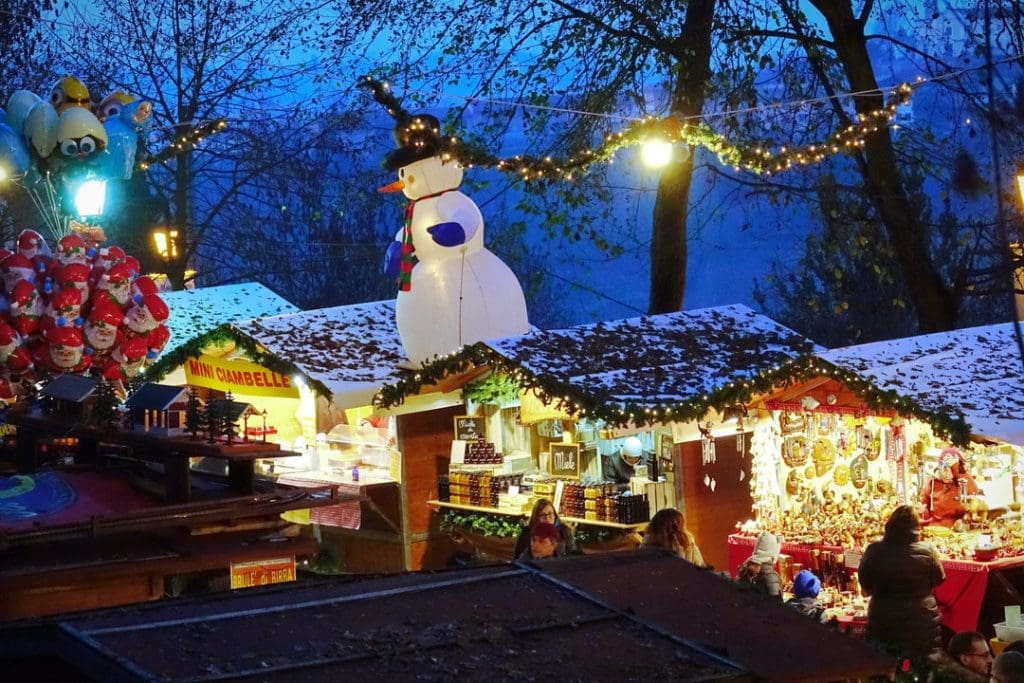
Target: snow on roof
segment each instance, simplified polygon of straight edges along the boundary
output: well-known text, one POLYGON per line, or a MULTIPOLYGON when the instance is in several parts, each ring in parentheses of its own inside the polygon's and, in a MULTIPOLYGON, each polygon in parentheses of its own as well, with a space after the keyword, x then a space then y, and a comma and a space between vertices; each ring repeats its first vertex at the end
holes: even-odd
POLYGON ((1024 446, 1024 373, 1012 323, 1002 323, 834 349, 820 354, 823 359, 860 375, 884 389, 915 398, 926 409, 950 413, 961 413, 976 435, 991 437, 1024 446))
POLYGON ((335 404, 348 405, 368 404, 373 395, 383 384, 394 381, 399 377, 398 364, 406 361, 395 321, 395 304, 392 300, 328 308, 237 322, 233 326, 277 356, 289 360, 311 378, 323 383, 333 395, 335 404))
POLYGON ((627 401, 643 405, 688 400, 734 381, 752 377, 778 364, 822 349, 806 338, 743 305, 731 305, 592 324, 560 330, 530 332, 525 335, 484 342, 510 361, 537 375, 545 376, 570 385, 583 394, 602 397, 606 401, 627 401))
POLYGON ((179 290, 160 294, 170 310, 166 324, 170 332, 170 340, 162 353, 167 354, 179 346, 225 323, 287 313, 299 312, 298 308, 260 283, 252 282, 239 284, 179 290))

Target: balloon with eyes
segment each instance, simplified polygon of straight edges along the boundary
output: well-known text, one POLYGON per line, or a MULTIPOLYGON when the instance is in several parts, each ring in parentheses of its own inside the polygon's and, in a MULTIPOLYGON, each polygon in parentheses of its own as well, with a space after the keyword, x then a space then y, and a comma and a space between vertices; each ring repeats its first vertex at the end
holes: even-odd
POLYGON ((80 108, 88 111, 90 107, 90 95, 88 89, 82 81, 73 75, 65 75, 51 88, 50 97, 50 103, 60 115, 73 108, 80 108))
POLYGON ((408 358, 417 365, 437 355, 444 355, 476 341, 522 334, 529 330, 525 300, 516 275, 496 256, 483 246, 483 219, 474 201, 459 191, 464 169, 449 155, 436 118, 425 114, 413 115, 405 111, 384 84, 366 77, 359 85, 370 88, 374 97, 396 120, 394 135, 398 148, 386 155, 384 166, 398 175, 398 180, 380 190, 390 192, 402 191, 407 199, 404 222, 385 258, 385 272, 400 279, 395 311, 398 330, 408 358))
POLYGON ((79 107, 73 107, 63 111, 60 115, 56 133, 58 154, 57 165, 79 165, 95 159, 106 149, 108 142, 107 133, 103 126, 89 110, 79 107))
POLYGON ((107 178, 127 180, 131 178, 135 166, 138 141, 151 127, 153 108, 150 102, 143 100, 134 100, 120 105, 116 102, 107 106, 104 112, 105 118, 103 124, 108 142, 107 150, 102 157, 102 175, 107 178))

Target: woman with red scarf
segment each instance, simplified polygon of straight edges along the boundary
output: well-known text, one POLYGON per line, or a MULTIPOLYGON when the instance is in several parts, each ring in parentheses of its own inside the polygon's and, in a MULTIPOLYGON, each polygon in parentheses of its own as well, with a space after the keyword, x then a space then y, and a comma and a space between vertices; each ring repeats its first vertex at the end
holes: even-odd
POLYGON ((963 483, 965 496, 978 493, 980 489, 966 469, 960 451, 949 447, 941 452, 937 468, 932 478, 922 490, 921 501, 925 507, 923 523, 951 527, 955 522, 966 514, 966 510, 961 499, 960 487, 963 483))

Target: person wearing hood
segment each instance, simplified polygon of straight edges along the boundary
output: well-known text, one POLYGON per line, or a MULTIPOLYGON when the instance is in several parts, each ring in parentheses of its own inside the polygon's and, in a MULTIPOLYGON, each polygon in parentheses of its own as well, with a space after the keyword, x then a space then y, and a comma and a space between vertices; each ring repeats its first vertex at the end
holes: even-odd
POLYGON ((817 597, 821 588, 821 580, 812 572, 805 569, 800 571, 794 579, 792 589, 793 597, 787 601, 786 605, 795 609, 805 615, 821 622, 824 612, 824 607, 818 603, 817 597))
POLYGON ((754 552, 738 570, 737 583, 742 586, 750 588, 765 595, 782 600, 782 583, 781 578, 774 567, 781 549, 781 539, 770 532, 766 531, 761 533, 757 540, 754 552))
POLYGON ((857 571, 862 592, 871 597, 868 610, 868 637, 882 645, 891 654, 908 658, 919 666, 940 643, 941 632, 937 603, 932 590, 946 578, 936 549, 928 543, 919 541, 919 519, 913 507, 902 504, 893 511, 886 523, 883 539, 867 546, 857 571))
POLYGON ((945 651, 937 650, 930 655, 928 659, 932 671, 928 679, 928 683, 988 683, 993 659, 987 640, 980 632, 960 632, 952 636, 945 651))

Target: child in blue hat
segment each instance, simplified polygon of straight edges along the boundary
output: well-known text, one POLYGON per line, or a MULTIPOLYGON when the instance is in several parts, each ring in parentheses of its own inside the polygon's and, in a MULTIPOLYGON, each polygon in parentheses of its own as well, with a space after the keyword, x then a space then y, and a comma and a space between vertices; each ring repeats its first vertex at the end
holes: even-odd
POLYGON ((824 608, 818 603, 817 598, 821 588, 820 579, 813 573, 806 569, 800 571, 794 578, 792 587, 793 597, 786 602, 787 605, 796 609, 807 616, 812 617, 819 621, 823 618, 824 608))

